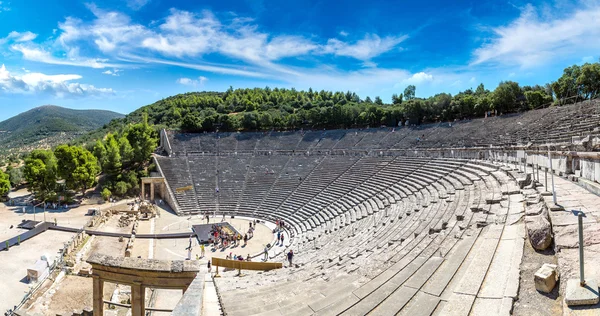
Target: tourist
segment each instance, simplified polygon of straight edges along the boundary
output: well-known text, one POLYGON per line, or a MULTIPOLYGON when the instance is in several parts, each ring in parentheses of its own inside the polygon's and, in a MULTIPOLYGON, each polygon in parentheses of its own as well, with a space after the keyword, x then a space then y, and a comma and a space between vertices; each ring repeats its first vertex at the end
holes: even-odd
POLYGON ((211 262, 212 261, 208 260, 207 267, 209 272, 211 272, 211 262))
POLYGON ((277 234, 277 243, 278 245, 281 238, 281 231, 278 231, 277 234))
POLYGON ((287 255, 288 263, 289 261, 289 266, 292 267, 292 263, 294 254, 293 255, 293 250, 290 250, 287 255))
POLYGON ((268 248, 269 247, 265 246, 264 251, 264 256, 263 261, 267 261, 269 256, 268 253, 268 248))
POLYGON ((248 238, 248 236, 246 233, 244 236, 244 248, 247 244, 248 238))
POLYGON ((251 258, 249 253, 246 258, 246 261, 251 261, 251 258))
POLYGON ((204 244, 201 244, 200 249, 201 247, 201 257, 204 257, 205 255, 205 248, 204 244))
POLYGON ((281 246, 285 245, 284 244, 284 235, 282 232, 280 240, 281 242, 281 246))

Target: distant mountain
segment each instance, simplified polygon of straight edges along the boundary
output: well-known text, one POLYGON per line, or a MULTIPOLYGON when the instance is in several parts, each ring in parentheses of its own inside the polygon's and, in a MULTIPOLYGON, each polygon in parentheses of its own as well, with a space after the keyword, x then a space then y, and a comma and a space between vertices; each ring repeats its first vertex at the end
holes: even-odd
POLYGON ((47 148, 59 143, 66 143, 79 136, 102 127, 113 119, 125 117, 124 115, 114 112, 102 110, 76 110, 50 105, 45 105, 25 112, 4 121, 0 122, 0 154, 4 155, 12 153, 23 152, 38 148, 47 148))

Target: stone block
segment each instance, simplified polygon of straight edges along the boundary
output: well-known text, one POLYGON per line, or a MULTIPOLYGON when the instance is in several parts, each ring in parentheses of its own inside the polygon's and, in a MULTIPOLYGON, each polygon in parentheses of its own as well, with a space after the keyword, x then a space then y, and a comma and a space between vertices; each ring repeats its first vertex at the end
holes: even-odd
POLYGON ((534 279, 536 290, 546 293, 550 293, 554 288, 558 279, 557 266, 552 264, 544 264, 534 275, 534 279))
POLYGON ((565 301, 568 306, 590 305, 594 305, 599 303, 600 299, 598 291, 598 284, 596 280, 590 279, 586 279, 586 285, 582 287, 580 284, 579 279, 569 279, 567 283, 565 295, 565 301))

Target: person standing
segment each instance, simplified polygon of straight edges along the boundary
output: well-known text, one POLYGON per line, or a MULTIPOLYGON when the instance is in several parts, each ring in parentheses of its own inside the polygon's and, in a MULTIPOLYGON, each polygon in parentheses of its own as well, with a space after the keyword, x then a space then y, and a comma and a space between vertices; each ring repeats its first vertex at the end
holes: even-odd
POLYGON ((205 255, 205 248, 204 244, 201 244, 201 257, 204 257, 205 255))
POLYGON ((282 246, 284 246, 284 234, 282 233, 280 237, 281 245, 282 246))
POLYGON ((294 254, 293 255, 293 250, 290 250, 287 255, 287 258, 289 263, 289 267, 292 267, 293 258, 294 254))
POLYGON ((263 261, 267 261, 269 256, 268 253, 268 247, 265 246, 264 251, 264 256, 263 261))

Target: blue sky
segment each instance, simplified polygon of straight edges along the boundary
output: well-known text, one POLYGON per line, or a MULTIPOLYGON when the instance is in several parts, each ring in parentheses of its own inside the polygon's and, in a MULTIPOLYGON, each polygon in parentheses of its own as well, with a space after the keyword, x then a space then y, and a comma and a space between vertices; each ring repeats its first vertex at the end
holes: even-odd
POLYGON ((117 0, 89 2, 62 0, 0 0, 0 120, 42 104, 52 104, 75 108, 98 108, 127 113, 164 97, 190 91, 222 91, 230 87, 287 87, 355 91, 363 98, 380 96, 387 102, 393 93, 401 93, 408 84, 416 85, 417 96, 426 97, 439 92, 455 93, 482 83, 492 90, 502 80, 514 80, 524 84, 543 84, 557 78, 568 65, 598 60, 600 53, 600 2, 595 0, 542 2, 514 0, 508 1, 380 1, 303 1, 231 0, 209 1, 117 0))

